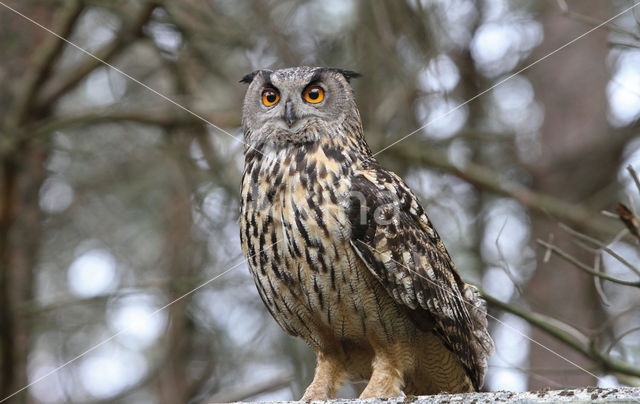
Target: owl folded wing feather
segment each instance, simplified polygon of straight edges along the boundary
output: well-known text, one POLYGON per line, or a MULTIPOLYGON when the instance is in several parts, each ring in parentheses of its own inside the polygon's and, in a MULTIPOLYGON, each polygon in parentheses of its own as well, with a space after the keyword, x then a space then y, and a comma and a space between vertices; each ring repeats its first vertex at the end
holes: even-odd
POLYGON ((476 389, 482 386, 486 365, 486 358, 494 348, 486 330, 486 310, 484 301, 479 297, 476 289, 461 280, 447 251, 414 194, 400 178, 375 162, 371 162, 353 176, 350 210, 349 214, 352 226, 351 244, 365 265, 384 286, 397 302, 406 306, 411 319, 423 330, 427 327, 438 336, 446 347, 457 355, 476 389))

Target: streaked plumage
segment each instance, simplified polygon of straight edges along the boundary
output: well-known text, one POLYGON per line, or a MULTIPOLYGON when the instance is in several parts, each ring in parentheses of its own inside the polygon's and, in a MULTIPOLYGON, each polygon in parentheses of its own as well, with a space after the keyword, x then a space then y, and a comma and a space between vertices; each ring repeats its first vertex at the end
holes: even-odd
POLYGON ((260 295, 272 315, 284 330, 305 340, 316 352, 318 363, 314 380, 305 393, 304 400, 332 398, 345 380, 370 380, 361 397, 397 396, 402 391, 409 395, 473 391, 481 388, 486 367, 486 358, 494 347, 487 331, 485 304, 473 287, 462 282, 448 253, 416 197, 402 180, 375 161, 364 139, 360 118, 349 82, 355 73, 336 69, 298 67, 274 71, 260 70, 242 79, 249 84, 243 108, 243 128, 247 145, 242 186, 241 241, 260 295))

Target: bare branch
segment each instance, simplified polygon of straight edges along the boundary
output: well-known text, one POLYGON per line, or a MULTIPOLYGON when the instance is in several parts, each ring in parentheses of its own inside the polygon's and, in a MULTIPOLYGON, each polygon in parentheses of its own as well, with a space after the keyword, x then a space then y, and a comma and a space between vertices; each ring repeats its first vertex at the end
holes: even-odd
POLYGON ((103 64, 103 61, 109 61, 124 50, 129 43, 134 39, 142 34, 142 28, 150 19, 156 4, 151 2, 143 5, 133 19, 118 34, 115 38, 100 49, 93 53, 94 56, 87 56, 83 62, 79 63, 77 68, 67 73, 62 77, 52 81, 52 85, 44 89, 40 97, 38 97, 37 104, 37 109, 45 109, 54 104, 59 98, 77 85, 90 73, 95 69, 103 64))
POLYGON ((500 195, 511 197, 530 209, 552 216, 579 227, 585 227, 593 231, 609 234, 614 234, 618 231, 615 225, 595 215, 591 211, 573 203, 568 203, 550 196, 536 192, 520 184, 512 183, 504 183, 500 179, 500 175, 485 167, 471 162, 466 163, 464 168, 458 167, 453 164, 441 153, 435 152, 423 147, 399 145, 388 149, 387 153, 401 159, 417 162, 444 170, 457 176, 478 187, 500 195))
MULTIPOLYGON (((593 276, 594 284, 595 289, 602 303, 607 306, 610 306, 610 303, 602 287, 602 278, 597 276, 593 276)), ((600 267, 601 265, 602 255, 597 253, 594 257, 594 270, 600 273, 600 267)))
MULTIPOLYGON (((585 23, 589 26, 596 26, 602 22, 600 19, 596 18, 586 15, 570 10, 565 0, 557 0, 561 12, 569 18, 579 22, 585 23)), ((637 40, 640 40, 640 36, 637 34, 614 24, 609 24, 604 28, 611 32, 616 33, 623 35, 628 36, 637 40)))
POLYGON ((578 330, 563 322, 537 313, 528 311, 524 309, 508 303, 503 302, 488 294, 483 289, 479 288, 480 293, 491 306, 510 313, 519 317, 582 354, 586 357, 596 362, 603 370, 610 371, 636 377, 640 377, 640 368, 631 365, 616 359, 605 353, 601 352, 595 347, 595 343, 578 330))
MULTIPOLYGON (((54 36, 50 36, 36 51, 33 56, 32 60, 22 82, 21 89, 17 95, 15 103, 11 112, 7 118, 6 124, 8 128, 13 129, 21 125, 32 107, 43 83, 47 80, 52 70, 53 66, 58 59, 65 44, 63 40, 54 36)), ((61 14, 60 21, 56 26, 55 31, 63 38, 67 38, 71 33, 84 7, 83 3, 76 1, 67 2, 61 14)))
MULTIPOLYGON (((559 224, 561 228, 573 236, 582 240, 593 244, 597 246, 599 251, 603 251, 611 256, 631 270, 640 276, 640 270, 630 263, 625 259, 614 251, 606 244, 595 238, 591 237, 568 226, 563 224, 559 224)), ((618 239, 616 236, 613 241, 607 243, 610 244, 618 239)))
POLYGON ((133 122, 164 127, 191 126, 204 125, 204 122, 190 115, 177 113, 174 111, 163 108, 154 110, 110 110, 100 111, 100 110, 76 114, 53 119, 39 123, 31 132, 32 138, 39 138, 61 129, 78 125, 89 125, 103 123, 128 122, 133 122))
MULTIPOLYGON (((186 128, 204 127, 206 123, 190 114, 183 114, 172 109, 160 108, 161 109, 130 110, 115 109, 95 110, 44 120, 27 129, 30 143, 46 139, 51 134, 59 130, 75 126, 105 123, 115 123, 130 122, 169 128, 181 127, 186 128)), ((233 127, 239 125, 239 117, 235 114, 224 114, 214 118, 206 118, 220 127, 233 127)), ((6 156, 14 152, 22 140, 14 137, 10 137, 0 144, 0 157, 6 156)))
POLYGON ((630 163, 626 168, 632 177, 639 192, 640 192, 640 179, 636 171, 630 163))
POLYGON ((605 351, 608 355, 615 345, 616 345, 626 336, 634 332, 640 331, 640 327, 636 327, 625 331, 614 339, 606 350, 607 351, 605 351))
POLYGON ((502 269, 507 276, 510 280, 518 292, 519 296, 524 296, 524 292, 516 277, 511 270, 509 263, 505 256, 499 243, 499 240, 505 228, 507 223, 507 219, 506 218, 494 242, 495 247, 499 254, 500 262, 497 266, 502 269))
POLYGON ((573 264, 580 269, 590 274, 612 282, 627 286, 640 287, 640 281, 627 281, 620 279, 616 278, 605 273, 601 272, 595 270, 589 266, 579 261, 574 257, 564 251, 558 247, 548 243, 542 240, 538 239, 537 243, 543 246, 557 254, 564 259, 569 262, 573 264))

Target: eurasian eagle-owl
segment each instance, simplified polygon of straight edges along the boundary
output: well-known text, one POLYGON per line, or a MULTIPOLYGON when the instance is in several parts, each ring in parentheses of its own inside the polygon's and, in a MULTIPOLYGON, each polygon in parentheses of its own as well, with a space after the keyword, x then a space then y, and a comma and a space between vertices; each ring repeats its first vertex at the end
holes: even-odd
POLYGON ((360 117, 349 82, 357 73, 340 69, 316 67, 297 67, 278 70, 257 70, 240 80, 249 84, 244 101, 242 121, 245 143, 245 164, 242 182, 241 243, 259 293, 270 313, 285 331, 304 340, 316 351, 317 363, 314 378, 302 399, 331 399, 346 380, 370 380, 360 397, 389 397, 393 396, 476 391, 483 385, 487 357, 494 347, 487 329, 485 304, 474 287, 462 282, 448 253, 421 205, 403 180, 380 165, 374 158, 364 138, 360 117))

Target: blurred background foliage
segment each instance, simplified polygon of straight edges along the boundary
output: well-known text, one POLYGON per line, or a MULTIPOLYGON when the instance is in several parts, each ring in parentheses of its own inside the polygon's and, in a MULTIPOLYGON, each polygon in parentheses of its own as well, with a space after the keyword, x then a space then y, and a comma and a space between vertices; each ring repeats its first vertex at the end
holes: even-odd
MULTIPOLYGON (((0 401, 31 382, 35 383, 6 401, 19 403, 108 402, 200 403, 209 401, 297 399, 313 374, 313 355, 304 344, 285 335, 268 315, 255 290, 240 249, 237 219, 242 157, 240 109, 245 88, 237 80, 254 69, 306 65, 335 66, 360 71, 364 77, 353 82, 368 141, 375 153, 401 139, 376 158, 402 175, 420 195, 464 278, 482 287, 490 298, 491 332, 497 344, 486 381, 487 390, 521 390, 592 385, 611 386, 640 383, 639 251, 634 210, 640 207, 640 194, 626 165, 640 165, 640 6, 536 64, 530 64, 633 5, 633 1, 430 0, 228 1, 3 0, 0 7, 0 401), (24 19, 7 5, 116 67, 108 66, 24 19), (629 206, 626 228, 613 212, 618 200, 629 206), (551 350, 589 371, 591 375, 554 354, 551 350)), ((342 395, 353 395, 361 386, 347 386, 342 395)))

